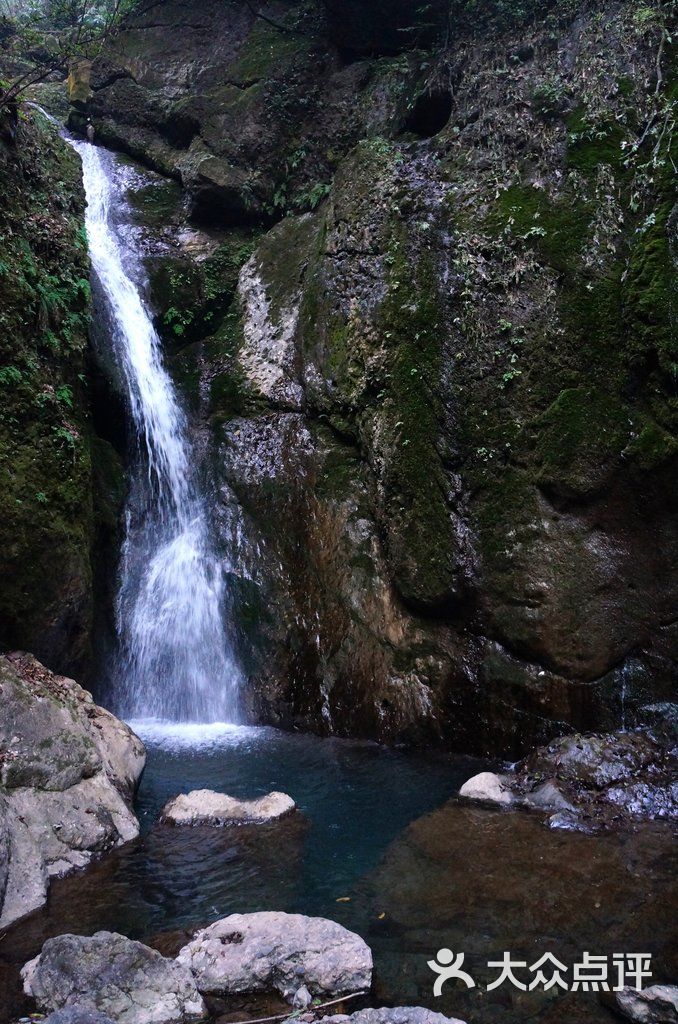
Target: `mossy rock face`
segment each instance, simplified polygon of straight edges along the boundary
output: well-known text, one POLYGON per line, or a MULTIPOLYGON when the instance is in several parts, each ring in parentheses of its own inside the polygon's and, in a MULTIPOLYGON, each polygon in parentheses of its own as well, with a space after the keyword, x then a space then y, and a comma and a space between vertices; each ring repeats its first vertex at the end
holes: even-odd
POLYGON ((537 456, 541 464, 540 482, 551 491, 565 497, 591 497, 607 485, 629 442, 633 427, 632 411, 605 393, 582 388, 564 390, 545 412, 537 427, 537 456))
POLYGON ((456 601, 464 585, 468 556, 458 525, 454 478, 444 463, 449 415, 441 394, 445 360, 445 338, 450 324, 440 283, 446 274, 436 205, 441 187, 431 166, 432 180, 412 182, 401 170, 402 156, 398 148, 381 139, 361 144, 339 171, 321 233, 320 250, 306 279, 300 321, 308 396, 338 429, 357 438, 377 471, 379 499, 377 513, 385 538, 392 579, 403 599, 415 608, 441 610, 456 601), (421 207, 420 219, 404 219, 401 210, 421 207))
POLYGON ((386 126, 400 122, 408 84, 418 77, 417 60, 385 59, 379 67, 341 66, 320 6, 299 1, 284 6, 269 20, 243 1, 225 4, 212 0, 197 6, 189 0, 169 0, 161 10, 141 9, 133 14, 111 48, 95 60, 92 75, 94 94, 87 107, 100 139, 182 182, 187 191, 193 216, 205 223, 232 226, 270 223, 287 212, 313 211, 328 193, 335 167, 365 133, 379 134, 386 126), (214 25, 214 34, 205 33, 205 23, 214 25))
POLYGON ((95 72, 91 110, 102 136, 184 183, 190 214, 221 222, 222 232, 207 256, 164 255, 151 272, 159 325, 179 381, 197 416, 214 431, 215 515, 241 603, 254 714, 285 724, 392 739, 444 737, 467 749, 512 755, 567 728, 616 727, 632 683, 633 707, 664 692, 678 656, 672 623, 678 591, 675 254, 676 218, 668 102, 675 87, 671 58, 665 45, 658 90, 655 70, 664 9, 641 11, 629 0, 613 9, 492 3, 482 32, 464 0, 445 8, 441 51, 423 51, 421 5, 399 4, 383 34, 399 35, 386 54, 369 49, 377 6, 349 24, 346 5, 323 24, 315 7, 296 2, 275 8, 282 30, 255 17, 249 5, 171 1, 133 17, 117 44, 120 76, 95 72), (441 102, 437 118, 427 119, 426 96, 441 102), (218 44, 200 29, 197 23, 219 25, 218 44))
POLYGON ((78 159, 39 113, 26 111, 21 121, 13 154, 0 152, 0 177, 3 201, 0 213, 0 363, 0 476, 0 573, 4 581, 0 598, 0 643, 32 650, 56 668, 82 671, 88 664, 92 607, 90 551, 95 536, 86 372, 87 338, 90 312, 89 267, 83 224, 84 204, 78 159))

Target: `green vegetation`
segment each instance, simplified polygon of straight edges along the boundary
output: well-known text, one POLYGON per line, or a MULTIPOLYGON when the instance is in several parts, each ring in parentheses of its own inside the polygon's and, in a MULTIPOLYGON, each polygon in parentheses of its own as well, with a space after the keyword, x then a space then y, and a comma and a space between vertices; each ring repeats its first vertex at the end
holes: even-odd
POLYGON ((57 71, 65 76, 80 63, 94 57, 119 29, 123 20, 137 4, 137 0, 0 0, 0 15, 3 25, 3 48, 16 66, 8 79, 0 79, 0 111, 15 104, 27 89, 43 81, 57 71))
POLYGON ((90 555, 93 533, 90 444, 84 389, 89 318, 88 258, 82 243, 83 200, 78 160, 38 113, 26 115, 19 127, 17 157, 7 163, 0 150, 0 246, 5 270, 0 277, 0 573, 4 581, 0 603, 3 643, 32 648, 45 628, 72 630, 70 654, 83 655, 91 578, 90 555))

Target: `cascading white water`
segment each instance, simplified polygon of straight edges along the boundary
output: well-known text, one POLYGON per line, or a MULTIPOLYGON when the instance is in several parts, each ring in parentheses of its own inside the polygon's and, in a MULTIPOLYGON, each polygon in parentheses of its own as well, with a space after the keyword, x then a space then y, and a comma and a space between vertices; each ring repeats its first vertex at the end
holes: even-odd
POLYGON ((111 316, 113 350, 126 386, 138 447, 126 516, 127 524, 117 608, 121 676, 122 712, 126 717, 191 722, 236 722, 240 674, 225 630, 223 573, 212 547, 204 497, 200 493, 184 415, 171 380, 163 364, 160 342, 136 279, 140 276, 139 259, 116 225, 125 196, 115 177, 113 156, 86 142, 70 141, 81 157, 87 202, 86 227, 92 266, 111 316))

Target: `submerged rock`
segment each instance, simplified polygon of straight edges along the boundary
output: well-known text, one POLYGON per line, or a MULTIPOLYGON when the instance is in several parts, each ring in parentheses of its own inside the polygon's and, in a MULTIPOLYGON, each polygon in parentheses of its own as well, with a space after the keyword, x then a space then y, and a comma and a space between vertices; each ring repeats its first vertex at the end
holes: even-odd
POLYGON ((664 985, 656 985, 642 990, 627 987, 616 993, 616 1007, 626 1018, 639 1024, 678 1024, 678 986, 664 985))
POLYGON ((277 991, 290 1003, 303 987, 314 997, 329 997, 345 995, 370 989, 372 973, 372 953, 360 937, 333 921, 279 912, 261 912, 249 914, 234 914, 199 932, 180 952, 177 961, 191 970, 201 993, 215 995, 277 991))
POLYGON ((0 730, 0 926, 5 926, 40 907, 46 900, 49 881, 86 865, 93 856, 137 837, 140 828, 130 804, 145 763, 145 747, 132 731, 112 714, 94 704, 91 695, 72 680, 52 674, 29 655, 12 654, 0 658, 0 698, 3 708, 0 730))
MULTIPOLYGON (((98 1011, 111 1017, 119 1024, 187 1024, 204 1016, 206 1009, 190 972, 176 961, 167 959, 153 949, 115 933, 99 932, 92 936, 61 935, 46 942, 39 956, 25 965, 22 971, 25 992, 35 1000, 42 1011, 61 1010, 77 1007, 79 1011, 98 1011)), ((63 1024, 71 1024, 67 1017, 63 1024)), ((80 1024, 76 1017, 73 1024, 80 1024)))
POLYGON ((451 1018, 422 1007, 397 1007, 393 1008, 364 1009, 349 1015, 343 1014, 337 1014, 322 1019, 328 1024, 381 1024, 465 1024, 456 1018, 451 1018))
POLYGON ((549 780, 526 795, 523 802, 525 806, 539 810, 556 810, 566 812, 570 812, 574 810, 573 806, 565 797, 558 787, 552 781, 549 780))
POLYGON ((464 798, 477 801, 506 805, 513 803, 515 799, 509 787, 503 778, 491 772, 482 772, 468 780, 460 789, 459 795, 464 798))
MULTIPOLYGON (((534 949, 544 949, 544 935, 549 937, 549 951, 570 968, 581 959, 582 950, 652 950, 652 968, 657 978, 678 978, 678 952, 675 941, 675 908, 678 891, 675 839, 669 826, 658 822, 620 836, 608 832, 589 837, 578 832, 544 828, 535 814, 489 812, 479 806, 452 801, 409 825, 386 851, 372 875, 354 892, 354 902, 374 923, 374 935, 378 937, 383 914, 384 938, 375 937, 373 946, 377 955, 379 1000, 387 1005, 419 1000, 402 992, 430 993, 433 976, 423 952, 445 947, 465 954, 464 967, 476 981, 476 989, 446 983, 434 1009, 449 1016, 481 1022, 561 1021, 569 1024, 582 1021, 583 992, 563 991, 554 1007, 553 991, 533 990, 529 1003, 507 1007, 505 986, 486 992, 498 972, 488 966, 488 949, 511 950, 512 959, 534 963, 534 949), (478 1008, 478 990, 484 991, 481 1012, 478 1008), (403 964, 408 966, 404 989, 403 964)), ((590 1021, 604 1021, 604 1014, 589 996, 590 1021)))
POLYGON ((264 823, 278 820, 295 812, 296 805, 292 798, 283 793, 273 792, 257 799, 241 801, 227 795, 204 789, 180 795, 167 802, 162 812, 162 820, 179 825, 190 825, 207 824, 217 826, 236 824, 264 823))

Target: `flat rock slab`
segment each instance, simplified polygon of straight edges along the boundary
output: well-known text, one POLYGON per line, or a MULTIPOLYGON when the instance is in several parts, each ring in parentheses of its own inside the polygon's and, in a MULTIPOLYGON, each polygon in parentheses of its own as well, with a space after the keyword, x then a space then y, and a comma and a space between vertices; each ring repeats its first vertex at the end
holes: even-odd
POLYGON ((247 801, 241 801, 227 795, 204 789, 177 796, 166 804, 162 812, 162 821, 180 825, 192 825, 207 824, 215 826, 222 826, 232 824, 255 824, 276 821, 293 813, 297 809, 294 800, 284 793, 272 792, 263 797, 247 801))
POLYGON ((331 997, 369 990, 371 984, 373 955, 363 939, 333 921, 279 912, 261 912, 243 915, 234 914, 199 932, 180 952, 177 962, 190 969, 200 992, 213 995, 264 992, 278 992, 290 1003, 298 996, 331 997))
POLYGON ((421 1007, 398 1007, 394 1008, 364 1009, 349 1015, 338 1014, 322 1018, 325 1024, 369 1024, 464 1024, 464 1022, 421 1007))
MULTIPOLYGON (((22 971, 25 993, 36 1001, 41 1011, 57 1011, 77 1008, 81 1011, 97 1011, 112 1018, 118 1024, 188 1024, 206 1015, 206 1009, 190 971, 175 961, 164 958, 156 951, 116 933, 99 932, 90 937, 65 934, 47 941, 38 957, 26 964, 22 971)), ((72 1024, 67 1017, 64 1024, 72 1024)))

